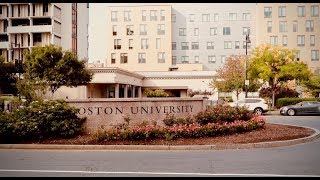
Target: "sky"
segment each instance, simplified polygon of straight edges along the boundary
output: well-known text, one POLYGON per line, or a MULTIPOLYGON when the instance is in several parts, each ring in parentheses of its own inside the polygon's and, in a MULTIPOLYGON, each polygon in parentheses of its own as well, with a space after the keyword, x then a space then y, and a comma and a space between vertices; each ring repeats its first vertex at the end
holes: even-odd
MULTIPOLYGON (((107 7, 110 6, 117 6, 140 5, 150 5, 161 4, 159 3, 90 3, 89 12, 89 52, 88 54, 89 58, 89 62, 97 62, 95 61, 105 62, 107 56, 106 45, 108 43, 107 35, 105 32, 107 28, 106 20, 107 12, 107 7)), ((199 5, 207 6, 214 5, 225 5, 222 3, 197 3, 197 7, 199 5)), ((175 6, 179 5, 180 6, 190 6, 195 5, 192 3, 175 3, 175 6)), ((171 3, 161 3, 162 5, 169 4, 173 4, 171 3)), ((245 5, 245 3, 240 3, 236 5, 245 5)))

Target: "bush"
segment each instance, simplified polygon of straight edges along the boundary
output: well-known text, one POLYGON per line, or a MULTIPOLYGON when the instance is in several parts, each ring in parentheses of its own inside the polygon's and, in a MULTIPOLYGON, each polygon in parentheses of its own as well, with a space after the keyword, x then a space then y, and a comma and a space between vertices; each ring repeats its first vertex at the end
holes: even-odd
POLYGON ((276 102, 276 107, 279 108, 283 107, 284 106, 296 104, 303 101, 320 101, 320 98, 279 98, 276 102))
POLYGON ((181 125, 190 124, 194 123, 194 121, 192 117, 190 116, 189 116, 186 118, 177 118, 173 115, 175 114, 167 114, 163 121, 166 126, 181 125))
POLYGON ((11 112, 6 113, 2 114, 4 120, 1 123, 1 133, 0 131, 1 143, 5 138, 9 141, 36 140, 47 138, 60 138, 71 137, 78 134, 83 130, 82 126, 86 119, 77 117, 77 113, 79 112, 79 109, 74 107, 69 106, 64 100, 52 100, 48 101, 42 102, 35 101, 31 103, 28 107, 21 106, 15 109, 11 112))
POLYGON ((169 97, 169 94, 167 93, 162 89, 158 89, 154 90, 146 89, 144 92, 144 94, 148 97, 169 97))
MULTIPOLYGON (((295 98, 299 97, 299 93, 294 90, 291 89, 285 86, 279 86, 276 88, 275 95, 275 100, 279 99, 280 98, 295 98)), ((272 99, 272 88, 270 87, 264 87, 266 88, 261 88, 259 92, 260 97, 264 98, 268 98, 272 99)))
POLYGON ((211 91, 203 90, 205 91, 200 90, 196 90, 188 89, 188 94, 191 98, 192 97, 195 95, 211 95, 214 93, 211 91))

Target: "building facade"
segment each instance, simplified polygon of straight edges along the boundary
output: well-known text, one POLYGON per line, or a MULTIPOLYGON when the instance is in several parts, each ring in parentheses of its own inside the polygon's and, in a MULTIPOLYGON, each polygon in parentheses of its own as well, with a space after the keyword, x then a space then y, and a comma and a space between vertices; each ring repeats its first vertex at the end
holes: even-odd
POLYGON ((85 3, 7 3, 0 3, 0 55, 5 57, 6 62, 12 61, 15 59, 24 60, 23 51, 27 50, 29 51, 36 46, 44 46, 50 44, 54 44, 62 47, 63 50, 70 50, 80 58, 88 58, 88 34, 89 6, 85 3))

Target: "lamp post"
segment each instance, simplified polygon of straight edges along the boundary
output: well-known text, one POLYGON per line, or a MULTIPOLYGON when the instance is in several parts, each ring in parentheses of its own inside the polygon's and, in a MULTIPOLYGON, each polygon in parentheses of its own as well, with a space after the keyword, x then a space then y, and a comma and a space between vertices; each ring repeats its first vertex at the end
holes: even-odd
POLYGON ((249 85, 249 80, 247 80, 247 53, 248 43, 251 43, 249 35, 249 33, 248 33, 245 38, 246 40, 246 53, 245 68, 245 98, 247 98, 247 85, 249 85))
MULTIPOLYGON (((15 67, 17 68, 18 72, 18 81, 20 81, 20 73, 22 69, 21 70, 22 63, 21 59, 23 59, 19 56, 21 56, 21 50, 20 43, 11 42, 10 46, 10 50, 13 51, 15 50, 13 49, 12 45, 18 46, 18 51, 19 51, 18 55, 18 59, 15 59, 15 67)), ((21 98, 20 94, 18 91, 18 96, 20 102, 21 98)))

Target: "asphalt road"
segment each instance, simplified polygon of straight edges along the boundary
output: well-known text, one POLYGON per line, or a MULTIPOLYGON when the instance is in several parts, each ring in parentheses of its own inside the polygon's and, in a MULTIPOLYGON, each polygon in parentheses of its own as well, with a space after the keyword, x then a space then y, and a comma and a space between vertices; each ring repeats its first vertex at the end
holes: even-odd
MULTIPOLYGON (((271 176, 320 176, 320 158, 319 154, 320 144, 320 139, 311 142, 288 146, 272 148, 244 149, 224 150, 192 151, 188 150, 182 151, 169 151, 165 150, 161 151, 147 151, 143 150, 137 151, 95 150, 29 150, 7 149, 0 149, 0 176, 47 176, 62 177, 77 176, 122 176, 134 177, 151 176, 159 176, 164 177, 171 176, 190 176, 194 177, 205 176, 271 176)), ((278 116, 266 116, 269 123, 280 123, 310 127, 320 130, 320 116, 298 116, 294 117, 278 116)))

